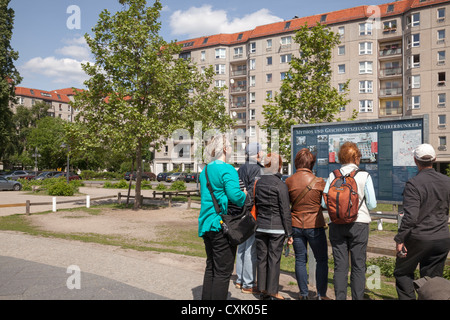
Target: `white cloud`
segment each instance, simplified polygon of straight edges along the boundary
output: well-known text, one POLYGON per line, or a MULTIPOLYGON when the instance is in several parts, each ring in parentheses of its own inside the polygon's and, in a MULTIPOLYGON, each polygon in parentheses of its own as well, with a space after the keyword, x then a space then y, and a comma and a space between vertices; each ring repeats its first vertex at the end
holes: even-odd
POLYGON ((80 60, 88 60, 90 56, 90 50, 88 46, 84 37, 77 37, 79 38, 65 39, 62 41, 68 45, 63 47, 55 50, 55 53, 61 56, 74 58, 80 60))
POLYGON ((282 19, 271 14, 269 10, 264 8, 240 18, 235 18, 230 20, 225 10, 213 10, 211 5, 204 5, 201 7, 192 7, 185 11, 178 10, 171 15, 170 20, 170 25, 173 35, 186 35, 189 37, 198 37, 208 35, 223 33, 234 33, 253 29, 257 26, 282 21, 282 19))
POLYGON ((21 68, 26 74, 30 74, 34 76, 43 76, 49 78, 52 83, 67 84, 71 86, 80 86, 87 78, 87 76, 81 68, 81 63, 85 63, 87 61, 80 61, 69 58, 58 59, 52 56, 47 58, 36 57, 26 62, 21 68))

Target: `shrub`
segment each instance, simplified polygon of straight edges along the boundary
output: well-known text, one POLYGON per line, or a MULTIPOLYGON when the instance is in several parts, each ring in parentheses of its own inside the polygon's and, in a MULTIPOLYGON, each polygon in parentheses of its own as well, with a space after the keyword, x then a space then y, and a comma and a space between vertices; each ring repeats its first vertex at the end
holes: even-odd
POLYGON ((141 182, 141 189, 146 190, 150 190, 152 189, 152 185, 151 185, 150 181, 144 181, 146 180, 142 181, 141 182))
POLYGON ((162 191, 167 189, 167 188, 163 183, 159 183, 156 187, 156 190, 162 191))
POLYGON ((75 193, 74 186, 62 181, 57 181, 57 182, 51 185, 48 189, 48 194, 54 196, 71 196, 75 193))
POLYGON ((181 191, 186 190, 186 186, 185 181, 178 180, 178 181, 173 182, 173 183, 170 188, 170 190, 176 190, 181 191))

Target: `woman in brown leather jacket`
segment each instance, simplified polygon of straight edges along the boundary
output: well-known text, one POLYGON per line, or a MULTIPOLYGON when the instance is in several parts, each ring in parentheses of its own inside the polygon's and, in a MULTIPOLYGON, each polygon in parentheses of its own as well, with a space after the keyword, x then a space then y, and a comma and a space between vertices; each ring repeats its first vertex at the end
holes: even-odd
POLYGON ((308 277, 306 265, 307 261, 307 243, 310 245, 317 263, 316 266, 316 285, 319 299, 328 299, 326 295, 327 290, 328 272, 328 256, 327 241, 325 231, 326 224, 323 216, 321 204, 322 193, 325 186, 325 182, 322 178, 316 177, 312 171, 317 158, 311 153, 309 149, 305 148, 299 151, 296 156, 295 161, 296 172, 286 180, 289 192, 291 204, 293 205, 291 209, 295 257, 295 268, 296 276, 300 292, 300 299, 308 299, 308 277))

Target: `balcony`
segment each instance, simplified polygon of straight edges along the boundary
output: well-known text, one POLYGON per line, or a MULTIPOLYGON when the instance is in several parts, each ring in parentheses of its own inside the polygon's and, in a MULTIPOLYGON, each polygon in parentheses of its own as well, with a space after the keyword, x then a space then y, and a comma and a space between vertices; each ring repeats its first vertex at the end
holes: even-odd
POLYGON ((234 101, 234 100, 230 102, 230 108, 234 109, 239 108, 246 108, 247 104, 247 102, 245 101, 234 101))
POLYGON ((393 96, 402 95, 402 87, 395 87, 393 88, 381 88, 380 91, 380 96, 393 96))
POLYGON ((380 77, 387 77, 402 76, 402 67, 391 67, 389 68, 381 68, 380 71, 380 77))
POLYGON ((245 76, 247 75, 247 69, 245 68, 241 69, 234 69, 231 71, 231 75, 234 77, 245 76))
POLYGON ((247 90, 247 85, 241 84, 243 85, 232 85, 230 88, 230 92, 233 93, 245 93, 247 90))
POLYGON ((389 57, 393 56, 400 55, 402 54, 402 50, 401 47, 392 47, 390 48, 384 48, 380 49, 379 54, 380 57, 389 57))

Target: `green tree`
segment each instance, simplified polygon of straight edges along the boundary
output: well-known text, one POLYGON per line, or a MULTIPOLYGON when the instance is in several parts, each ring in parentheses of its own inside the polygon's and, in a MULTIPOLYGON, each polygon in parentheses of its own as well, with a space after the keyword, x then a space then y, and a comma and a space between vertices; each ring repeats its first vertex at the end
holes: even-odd
MULTIPOLYGON (((87 42, 95 59, 95 64, 87 63, 82 67, 90 78, 85 83, 88 89, 76 95, 73 106, 80 109, 79 118, 86 126, 74 125, 71 129, 71 134, 79 142, 78 149, 99 148, 110 148, 125 154, 132 153, 136 163, 137 178, 135 191, 136 199, 140 199, 143 149, 148 149, 153 143, 158 150, 176 128, 184 128, 193 131, 195 121, 202 121, 204 127, 226 129, 233 123, 226 111, 222 90, 213 86, 213 71, 210 67, 205 73, 201 73, 190 61, 178 58, 182 48, 174 42, 168 43, 159 35, 161 25, 158 21, 162 7, 160 1, 155 1, 153 6, 147 6, 146 0, 118 0, 124 8, 113 15, 105 9, 100 15, 98 23, 93 29, 93 37, 85 36, 87 42)), ((139 201, 135 201, 135 210, 140 206, 139 201)))
POLYGON ((335 116, 341 107, 345 106, 351 101, 346 98, 348 91, 348 81, 344 84, 343 93, 339 93, 338 89, 331 86, 331 80, 332 70, 330 65, 332 49, 340 43, 339 35, 332 32, 325 26, 319 23, 311 28, 306 24, 299 29, 294 38, 299 45, 300 57, 292 57, 289 71, 282 83, 279 93, 267 98, 268 104, 263 106, 265 120, 261 127, 270 133, 271 129, 279 129, 279 151, 285 158, 290 159, 291 129, 292 125, 336 121, 335 116))
POLYGON ((30 155, 35 151, 36 147, 40 156, 38 159, 38 167, 45 168, 54 169, 66 166, 67 152, 68 152, 67 148, 61 147, 65 139, 65 121, 59 118, 45 117, 36 122, 36 127, 31 129, 29 134, 27 143, 29 151, 29 156, 34 162, 34 158, 30 155))
POLYGON ((10 102, 13 101, 15 94, 15 85, 21 82, 21 78, 17 70, 14 65, 14 63, 19 57, 18 52, 13 50, 10 43, 11 42, 14 18, 14 9, 8 8, 10 0, 0 0, 0 159, 2 159, 11 148, 14 136, 12 120, 13 113, 10 108, 10 102))

